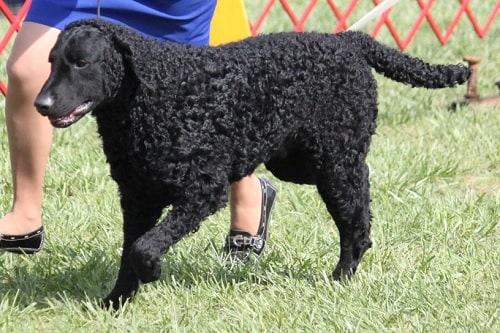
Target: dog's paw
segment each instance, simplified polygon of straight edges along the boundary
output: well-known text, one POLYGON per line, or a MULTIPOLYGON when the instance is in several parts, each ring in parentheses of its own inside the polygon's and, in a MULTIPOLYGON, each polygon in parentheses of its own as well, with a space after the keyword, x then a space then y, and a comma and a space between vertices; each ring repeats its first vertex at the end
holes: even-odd
POLYGON ((151 253, 151 251, 145 251, 140 245, 140 240, 135 243, 131 250, 130 254, 130 258, 132 266, 137 276, 142 283, 147 283, 155 281, 159 279, 161 275, 161 263, 159 254, 151 253))
POLYGON ((117 310, 121 307, 127 302, 132 300, 137 291, 139 287, 139 281, 134 277, 126 280, 122 279, 118 281, 113 289, 104 299, 99 302, 100 306, 105 309, 110 309, 117 310))
POLYGON ((107 297, 100 301, 100 305, 103 309, 110 310, 118 311, 121 307, 123 307, 125 303, 131 299, 131 297, 126 297, 118 296, 110 294, 107 297))
POLYGON ((337 281, 345 281, 351 278, 355 272, 355 269, 349 267, 343 268, 341 266, 337 266, 335 270, 333 272, 331 276, 332 280, 337 281))

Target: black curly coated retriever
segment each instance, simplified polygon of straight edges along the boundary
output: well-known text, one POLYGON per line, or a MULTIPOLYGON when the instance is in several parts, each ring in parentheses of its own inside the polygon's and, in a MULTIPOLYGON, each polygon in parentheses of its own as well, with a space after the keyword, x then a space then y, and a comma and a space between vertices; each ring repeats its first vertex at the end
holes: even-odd
POLYGON ((131 297, 142 283, 158 280, 161 271, 160 258, 172 245, 197 228, 203 219, 227 204, 229 184, 251 173, 262 163, 278 178, 296 183, 315 184, 340 232, 340 259, 332 274, 332 278, 348 277, 355 271, 364 253, 371 246, 368 168, 365 162, 371 138, 375 131, 377 112, 377 90, 372 68, 393 80, 419 87, 434 88, 448 87, 465 82, 471 73, 463 65, 431 65, 380 44, 369 36, 359 32, 345 32, 337 34, 307 33, 281 33, 256 37, 218 47, 198 47, 167 42, 161 43, 120 26, 100 20, 83 20, 69 25, 62 33, 50 54, 52 71, 35 102, 38 111, 49 118, 54 127, 67 127, 91 111, 95 117, 112 176, 119 186, 124 222, 123 256, 115 287, 104 301, 109 305, 131 297), (163 208, 170 205, 171 209, 165 219, 157 224, 163 208))

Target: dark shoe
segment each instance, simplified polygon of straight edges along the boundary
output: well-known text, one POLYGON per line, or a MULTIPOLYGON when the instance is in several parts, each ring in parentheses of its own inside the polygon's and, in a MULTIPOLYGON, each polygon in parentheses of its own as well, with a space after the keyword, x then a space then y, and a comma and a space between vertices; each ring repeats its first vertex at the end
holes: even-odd
POLYGON ((41 250, 43 246, 44 239, 44 235, 43 226, 38 229, 32 232, 25 235, 6 235, 0 234, 0 252, 4 251, 21 254, 32 254, 37 252, 41 250))
POLYGON ((261 217, 260 223, 257 235, 253 236, 247 232, 235 230, 230 230, 226 238, 226 242, 224 248, 224 253, 229 256, 228 261, 234 263, 248 260, 251 252, 260 255, 264 249, 267 240, 271 214, 273 208, 277 193, 275 188, 267 179, 259 178, 261 186, 262 192, 261 217))

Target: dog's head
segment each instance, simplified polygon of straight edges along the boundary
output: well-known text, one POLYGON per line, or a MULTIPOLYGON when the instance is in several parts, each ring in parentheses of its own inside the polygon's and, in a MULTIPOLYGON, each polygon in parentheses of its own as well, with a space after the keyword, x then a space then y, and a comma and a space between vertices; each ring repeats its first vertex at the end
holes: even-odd
POLYGON ((51 74, 43 86, 35 101, 35 106, 40 114, 48 117, 54 127, 68 127, 80 119, 89 112, 94 110, 105 101, 114 98, 117 94, 123 79, 125 69, 124 58, 127 52, 122 43, 117 42, 118 38, 114 32, 114 25, 97 20, 82 20, 69 25, 60 35, 49 56, 49 61, 51 65, 51 74))

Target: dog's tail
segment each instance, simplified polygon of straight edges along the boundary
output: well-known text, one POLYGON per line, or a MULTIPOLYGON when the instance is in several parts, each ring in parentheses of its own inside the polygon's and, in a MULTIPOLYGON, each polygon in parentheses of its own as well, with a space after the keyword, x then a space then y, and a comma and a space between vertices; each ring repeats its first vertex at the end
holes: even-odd
POLYGON ((357 45, 359 49, 364 55, 367 62, 372 67, 378 72, 391 79, 403 83, 408 84, 414 87, 437 88, 451 87, 463 83, 467 81, 471 73, 470 69, 461 64, 455 65, 430 64, 392 48, 386 46, 378 42, 368 35, 361 32, 353 31, 342 32, 346 43, 357 45))

